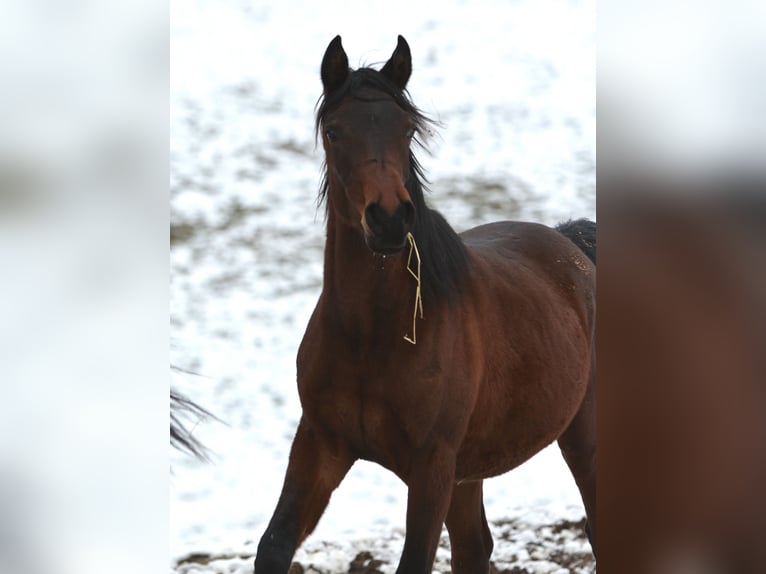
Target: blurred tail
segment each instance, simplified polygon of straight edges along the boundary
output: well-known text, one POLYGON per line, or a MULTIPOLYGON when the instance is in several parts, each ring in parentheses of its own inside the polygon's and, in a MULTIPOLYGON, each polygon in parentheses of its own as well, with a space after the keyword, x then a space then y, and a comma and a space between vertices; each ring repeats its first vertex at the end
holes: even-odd
POLYGON ((203 460, 208 460, 208 450, 185 426, 182 419, 192 417, 199 421, 208 418, 217 418, 210 413, 177 391, 170 389, 170 441, 172 446, 179 450, 203 460))
POLYGON ((555 229, 569 239, 579 248, 580 248, 595 265, 596 261, 596 223, 586 219, 583 218, 575 220, 569 220, 558 225, 555 229))

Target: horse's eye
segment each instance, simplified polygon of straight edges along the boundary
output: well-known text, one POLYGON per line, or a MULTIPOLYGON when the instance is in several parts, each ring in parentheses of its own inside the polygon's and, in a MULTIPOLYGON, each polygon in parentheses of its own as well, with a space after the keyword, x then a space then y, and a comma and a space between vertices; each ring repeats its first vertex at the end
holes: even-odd
POLYGON ((325 135, 328 141, 332 143, 338 141, 339 137, 338 131, 333 128, 327 128, 325 131, 325 135))
POLYGON ((414 136, 416 131, 414 127, 412 128, 411 128, 407 131, 406 136, 407 139, 412 139, 414 136))

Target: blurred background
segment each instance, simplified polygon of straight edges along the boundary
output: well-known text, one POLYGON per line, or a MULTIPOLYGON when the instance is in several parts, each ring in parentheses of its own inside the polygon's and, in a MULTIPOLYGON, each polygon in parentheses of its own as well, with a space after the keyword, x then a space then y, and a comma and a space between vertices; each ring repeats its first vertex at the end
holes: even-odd
POLYGON ((167 302, 168 48, 167 9, 143 0, 120 6, 94 2, 9 1, 0 8, 0 202, 0 572, 11 574, 115 572, 148 572, 167 561, 167 427, 168 349, 167 302))

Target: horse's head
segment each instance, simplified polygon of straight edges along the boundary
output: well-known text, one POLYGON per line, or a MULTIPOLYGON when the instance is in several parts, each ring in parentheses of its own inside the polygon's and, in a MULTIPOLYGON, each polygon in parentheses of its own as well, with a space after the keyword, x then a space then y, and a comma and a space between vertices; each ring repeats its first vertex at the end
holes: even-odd
POLYGON ((411 73, 411 54, 406 41, 399 35, 398 44, 390 59, 379 71, 368 68, 350 71, 346 54, 338 35, 328 46, 321 65, 321 77, 324 89, 322 102, 318 111, 317 124, 326 154, 328 206, 343 223, 359 229, 370 249, 381 254, 392 254, 403 250, 416 219, 416 209, 407 186, 414 167, 410 147, 413 137, 423 128, 424 118, 410 102, 404 90, 411 73))

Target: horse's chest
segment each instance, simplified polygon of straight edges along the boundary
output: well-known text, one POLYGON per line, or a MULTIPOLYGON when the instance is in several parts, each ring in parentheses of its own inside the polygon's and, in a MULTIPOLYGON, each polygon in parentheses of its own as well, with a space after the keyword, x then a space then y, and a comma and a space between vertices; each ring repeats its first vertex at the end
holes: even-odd
POLYGON ((429 431, 429 421, 435 417, 428 415, 429 408, 420 404, 418 413, 412 412, 418 402, 416 396, 404 388, 403 381, 394 377, 377 377, 368 375, 328 380, 314 400, 304 402, 304 414, 315 420, 318 425, 337 438, 343 441, 361 458, 377 462, 395 471, 402 463, 412 445, 417 444, 429 431))

